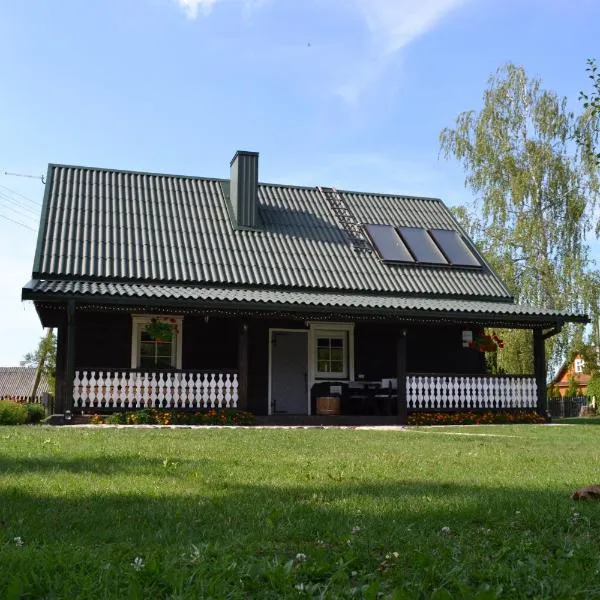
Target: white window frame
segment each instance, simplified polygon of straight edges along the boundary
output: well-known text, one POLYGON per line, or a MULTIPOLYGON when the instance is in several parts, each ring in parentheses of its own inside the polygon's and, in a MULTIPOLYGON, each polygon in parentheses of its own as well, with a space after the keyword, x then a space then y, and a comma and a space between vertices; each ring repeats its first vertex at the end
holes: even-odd
POLYGON ((343 381, 354 380, 354 323, 309 322, 309 389, 311 389, 313 384, 317 381, 327 380, 334 381, 343 381), (344 362, 345 368, 343 374, 335 373, 326 373, 317 371, 317 339, 320 337, 334 337, 342 335, 344 333, 346 341, 344 345, 344 362))
POLYGON ((171 368, 180 370, 182 367, 182 336, 183 315, 147 314, 134 314, 132 317, 132 332, 131 355, 131 368, 135 370, 139 368, 141 333, 144 327, 150 323, 152 319, 164 320, 174 325, 176 329, 172 346, 171 368), (173 319, 176 323, 171 323, 173 319))
POLYGON ((576 358, 574 361, 574 372, 578 374, 584 373, 583 372, 583 371, 585 363, 584 359, 580 358, 576 358))

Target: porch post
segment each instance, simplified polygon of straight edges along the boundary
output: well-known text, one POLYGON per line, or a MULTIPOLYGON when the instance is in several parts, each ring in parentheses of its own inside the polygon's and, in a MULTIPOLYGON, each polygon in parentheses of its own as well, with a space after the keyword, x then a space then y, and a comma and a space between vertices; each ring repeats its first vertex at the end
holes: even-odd
POLYGON ((547 412, 546 383, 546 370, 545 347, 545 340, 542 328, 537 328, 533 330, 534 370, 537 388, 537 411, 541 416, 546 416, 547 412))
POLYGON ((73 385, 75 369, 75 329, 76 325, 75 304, 74 299, 67 302, 66 344, 65 378, 63 394, 64 400, 63 406, 65 419, 67 414, 72 414, 73 406, 73 385))
POLYGON ((407 424, 407 416, 406 380, 407 374, 406 359, 407 333, 406 329, 401 329, 397 342, 397 408, 398 424, 407 424))
POLYGON ((64 318, 61 318, 61 322, 57 329, 57 341, 56 364, 55 394, 54 409, 54 413, 60 414, 64 414, 64 391, 66 388, 65 361, 66 357, 66 322, 64 318))
POLYGON ((242 321, 240 329, 238 351, 238 408, 246 410, 248 406, 248 324, 242 321))

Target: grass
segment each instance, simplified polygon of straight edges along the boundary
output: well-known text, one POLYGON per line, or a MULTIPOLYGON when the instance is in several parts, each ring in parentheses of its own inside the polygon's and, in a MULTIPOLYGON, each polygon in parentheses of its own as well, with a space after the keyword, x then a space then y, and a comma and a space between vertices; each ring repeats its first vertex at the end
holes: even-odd
POLYGON ((561 598, 600 597, 600 504, 571 502, 569 495, 574 488, 599 481, 600 449, 594 427, 499 426, 423 429, 409 431, 217 429, 189 430, 76 429, 24 426, 0 428, 0 598, 29 598, 399 598, 561 598))
POLYGON ((566 424, 589 425, 600 425, 600 417, 573 417, 553 419, 554 422, 561 424, 566 424))

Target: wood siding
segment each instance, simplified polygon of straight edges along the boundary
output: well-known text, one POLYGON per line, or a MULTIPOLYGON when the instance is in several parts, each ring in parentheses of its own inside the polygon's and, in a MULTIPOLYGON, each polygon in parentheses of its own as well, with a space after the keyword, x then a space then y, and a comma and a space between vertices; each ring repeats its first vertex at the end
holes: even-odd
POLYGON ((465 327, 455 326, 413 326, 403 327, 397 324, 385 324, 357 323, 355 333, 355 368, 356 376, 363 375, 365 380, 375 381, 396 376, 397 362, 397 340, 402 329, 407 329, 407 371, 411 373, 437 373, 480 374, 485 373, 485 359, 483 354, 462 346, 462 331, 465 327))
POLYGON ((76 326, 75 343, 76 347, 75 368, 80 369, 87 368, 108 369, 131 368, 131 342, 132 320, 130 315, 126 313, 98 312, 77 311, 76 316, 76 326))
MULTIPOLYGON (((407 329, 407 368, 409 373, 439 373, 480 374, 485 372, 484 354, 462 347, 461 326, 408 326, 395 323, 379 323, 357 322, 355 328, 355 375, 371 381, 397 376, 397 341, 402 329, 407 329)), ((269 382, 269 328, 275 328, 307 330, 304 322, 295 320, 247 319, 212 317, 206 320, 203 316, 185 315, 182 327, 182 366, 183 370, 238 369, 240 334, 244 322, 248 326, 248 370, 247 409, 258 414, 266 414, 269 382)), ((129 313, 78 311, 76 319, 76 369, 124 369, 131 367, 131 349, 132 319, 129 313)), ((59 355, 65 351, 62 330, 59 334, 59 355)), ((59 378, 64 368, 59 356, 57 367, 59 378)))

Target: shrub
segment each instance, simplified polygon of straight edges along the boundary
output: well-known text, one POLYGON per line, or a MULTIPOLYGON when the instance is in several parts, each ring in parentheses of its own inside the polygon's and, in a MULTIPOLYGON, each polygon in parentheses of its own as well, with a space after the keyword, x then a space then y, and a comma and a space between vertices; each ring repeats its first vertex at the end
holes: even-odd
POLYGON ((492 412, 494 411, 477 412, 468 411, 464 412, 443 413, 441 412, 435 413, 414 413, 408 416, 408 425, 453 425, 476 424, 507 424, 530 423, 545 423, 545 418, 533 411, 517 411, 513 412, 503 411, 492 412))
POLYGON ((114 413, 110 415, 106 418, 106 423, 111 424, 126 424, 126 422, 125 413, 114 413))
POLYGON ((571 377, 568 382, 568 386, 565 395, 568 397, 576 397, 582 395, 579 387, 577 383, 574 378, 575 377, 571 377))
POLYGON ((0 400, 0 425, 17 425, 26 423, 28 419, 28 412, 25 406, 9 400, 0 400))
POLYGON ((27 415, 27 423, 39 423, 46 415, 44 407, 39 404, 31 403, 23 405, 26 407, 27 415))
POLYGON ((587 386, 587 392, 586 392, 589 397, 596 397, 596 403, 600 402, 600 372, 596 371, 592 376, 587 386))
MULTIPOLYGON (((105 423, 116 424, 152 424, 169 425, 173 424, 194 425, 252 425, 255 421, 254 415, 248 412, 231 409, 212 409, 194 412, 162 409, 142 409, 144 410, 114 413, 107 418, 105 423)), ((92 418, 92 423, 100 422, 92 418)))

